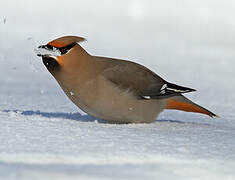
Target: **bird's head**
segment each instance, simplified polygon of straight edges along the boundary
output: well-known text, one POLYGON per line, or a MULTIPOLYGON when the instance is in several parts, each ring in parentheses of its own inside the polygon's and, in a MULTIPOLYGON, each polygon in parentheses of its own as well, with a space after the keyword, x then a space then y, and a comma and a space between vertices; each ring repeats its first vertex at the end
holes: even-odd
POLYGON ((51 73, 57 70, 63 65, 66 58, 65 57, 66 55, 70 53, 70 51, 78 45, 77 43, 85 40, 84 38, 76 36, 64 36, 51 41, 45 45, 42 45, 38 47, 35 51, 37 54, 37 56, 42 57, 43 62, 46 67, 51 73))

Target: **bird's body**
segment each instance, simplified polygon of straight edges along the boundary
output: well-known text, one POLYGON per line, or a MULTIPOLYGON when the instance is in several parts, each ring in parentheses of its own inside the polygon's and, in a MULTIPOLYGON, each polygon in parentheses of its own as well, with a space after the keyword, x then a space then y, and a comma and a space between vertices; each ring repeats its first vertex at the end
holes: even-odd
POLYGON ((159 113, 166 109, 177 109, 187 111, 204 113, 211 116, 215 116, 213 113, 193 103, 181 94, 186 92, 195 91, 192 89, 183 87, 167 82, 153 72, 143 66, 133 62, 123 60, 93 56, 87 53, 80 45, 75 43, 83 39, 75 39, 80 37, 67 36, 57 39, 40 48, 56 48, 63 52, 61 56, 53 57, 47 54, 45 55, 41 55, 45 65, 58 82, 63 90, 73 103, 75 104, 84 111, 91 115, 105 120, 112 123, 149 123, 155 121, 159 113))

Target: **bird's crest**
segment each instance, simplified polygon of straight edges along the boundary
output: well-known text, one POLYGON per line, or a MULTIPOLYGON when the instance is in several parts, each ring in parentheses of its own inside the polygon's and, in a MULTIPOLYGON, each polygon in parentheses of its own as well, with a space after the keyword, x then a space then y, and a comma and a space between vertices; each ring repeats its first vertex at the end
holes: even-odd
POLYGON ((57 48, 61 48, 69 45, 75 43, 81 42, 86 40, 85 38, 76 36, 63 36, 65 37, 61 37, 51 41, 46 45, 49 45, 57 48))

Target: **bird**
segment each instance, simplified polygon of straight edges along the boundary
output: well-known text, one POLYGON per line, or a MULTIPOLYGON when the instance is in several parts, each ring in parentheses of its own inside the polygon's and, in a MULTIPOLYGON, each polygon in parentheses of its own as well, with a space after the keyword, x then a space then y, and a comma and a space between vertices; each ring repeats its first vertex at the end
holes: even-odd
POLYGON ((213 117, 217 117, 217 115, 186 98, 183 94, 195 91, 195 89, 181 86, 168 82, 152 71, 141 64, 126 60, 90 55, 80 44, 85 38, 77 36, 63 36, 51 41, 45 45, 41 45, 35 50, 38 56, 42 58, 42 62, 58 83, 64 92, 73 103, 86 113, 96 118, 112 123, 122 124, 123 123, 151 123, 155 121, 160 113, 166 109, 170 109, 203 114, 213 117))

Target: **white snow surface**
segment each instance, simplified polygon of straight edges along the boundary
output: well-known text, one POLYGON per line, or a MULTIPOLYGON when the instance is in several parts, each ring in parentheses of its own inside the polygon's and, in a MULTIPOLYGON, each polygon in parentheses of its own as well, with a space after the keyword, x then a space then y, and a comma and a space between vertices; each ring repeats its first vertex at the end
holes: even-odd
POLYGON ((75 179, 155 179, 206 180, 210 179, 221 180, 235 180, 235 96, 234 92, 235 86, 235 59, 235 23, 234 18, 235 14, 233 1, 200 0, 162 1, 158 0, 140 1, 136 0, 128 1, 121 0, 117 1, 102 0, 98 2, 89 0, 85 1, 37 1, 22 1, 11 0, 0 2, 1 11, 0 20, 0 166, 0 179, 8 180, 56 179, 60 180, 75 179), (121 125, 109 124, 88 115, 80 110, 70 102, 34 52, 35 48, 63 35, 77 35, 87 38, 87 42, 81 44, 90 54, 120 58, 134 61, 146 66, 170 82, 199 90, 186 96, 220 116, 214 119, 203 115, 176 111, 164 111, 158 118, 156 122, 149 124, 127 124, 121 125))

